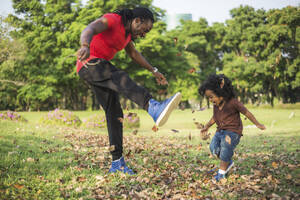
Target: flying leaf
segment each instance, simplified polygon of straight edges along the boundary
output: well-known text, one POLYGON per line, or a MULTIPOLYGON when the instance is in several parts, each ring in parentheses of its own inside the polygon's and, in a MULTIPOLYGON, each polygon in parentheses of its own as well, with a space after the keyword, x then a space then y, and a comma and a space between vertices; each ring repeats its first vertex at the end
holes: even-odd
POLYGON ((188 70, 188 73, 192 74, 193 73, 197 70, 194 68, 192 68, 188 70))
POLYGON ((171 129, 172 132, 176 133, 180 132, 179 131, 175 129, 171 129))
POLYGON ((124 119, 120 117, 118 119, 122 124, 124 119))
POLYGON ((203 111, 208 108, 207 107, 207 106, 200 108, 199 111, 203 111))
POLYGON ((191 142, 192 137, 190 132, 188 137, 191 142))
POLYGON ((157 132, 158 130, 158 128, 155 124, 152 128, 152 131, 157 132))
POLYGON ((203 124, 198 122, 194 122, 194 123, 197 127, 197 129, 203 129, 204 127, 204 125, 203 124))
POLYGON ((138 131, 136 128, 132 133, 133 135, 137 135, 138 131))

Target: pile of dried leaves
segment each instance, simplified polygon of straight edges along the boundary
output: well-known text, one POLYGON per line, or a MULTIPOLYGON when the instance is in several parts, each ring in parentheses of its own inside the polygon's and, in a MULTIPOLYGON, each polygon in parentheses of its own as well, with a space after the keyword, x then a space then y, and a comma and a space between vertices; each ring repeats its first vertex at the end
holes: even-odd
MULTIPOLYGON (((85 169, 99 169, 104 173, 91 177, 77 177, 74 181, 80 182, 91 181, 90 178, 96 183, 86 189, 92 193, 88 198, 103 199, 119 198, 124 199, 232 199, 236 198, 243 199, 300 199, 299 191, 300 179, 295 175, 300 166, 299 159, 299 152, 269 155, 265 154, 238 153, 235 157, 236 166, 234 171, 230 174, 228 178, 223 180, 219 183, 212 181, 213 173, 208 172, 215 167, 216 161, 209 157, 207 146, 197 145, 193 145, 182 142, 180 138, 163 136, 154 138, 152 137, 141 136, 135 132, 132 134, 124 137, 124 155, 129 167, 135 171, 136 175, 131 176, 120 173, 114 174, 107 174, 111 160, 109 152, 111 148, 108 141, 107 136, 69 131, 64 137, 71 145, 69 149, 63 149, 73 152, 77 165, 74 169, 79 171, 85 169), (298 191, 294 189, 298 187, 298 191)), ((62 188, 61 191, 65 198, 69 188, 62 188)), ((76 189, 80 192, 83 188, 76 189)))

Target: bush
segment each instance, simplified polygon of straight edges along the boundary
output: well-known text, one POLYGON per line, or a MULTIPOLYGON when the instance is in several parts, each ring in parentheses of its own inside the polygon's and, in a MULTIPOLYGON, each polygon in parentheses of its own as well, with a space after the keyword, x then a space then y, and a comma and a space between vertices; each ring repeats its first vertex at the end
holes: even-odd
MULTIPOLYGON (((106 128, 107 124, 106 123, 106 117, 100 114, 97 114, 87 119, 83 120, 82 127, 89 128, 106 128)), ((124 117, 122 120, 121 118, 117 120, 119 120, 123 123, 123 127, 126 128, 139 128, 140 126, 140 119, 137 115, 136 113, 126 113, 125 115, 124 113, 124 117)))
POLYGON ((71 126, 75 126, 77 127, 81 125, 81 121, 78 116, 69 111, 56 109, 53 111, 51 111, 49 112, 40 119, 40 123, 52 125, 62 125, 71 126))
POLYGON ((131 113, 126 113, 124 114, 123 123, 123 127, 126 128, 139 128, 140 126, 140 119, 137 115, 137 113, 133 113, 129 112, 131 113))
POLYGON ((29 121, 22 116, 16 112, 11 111, 7 110, 9 111, 0 112, 0 120, 7 120, 19 122, 26 122, 29 121))
POLYGON ((106 126, 106 120, 105 116, 98 114, 96 114, 91 117, 85 120, 83 120, 82 126, 86 128, 105 128, 106 126))

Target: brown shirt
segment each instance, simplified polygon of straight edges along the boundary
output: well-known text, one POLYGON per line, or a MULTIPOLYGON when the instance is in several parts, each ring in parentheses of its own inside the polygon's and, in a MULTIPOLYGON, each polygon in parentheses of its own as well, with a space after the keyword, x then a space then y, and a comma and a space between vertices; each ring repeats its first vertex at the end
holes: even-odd
POLYGON ((239 134, 242 135, 243 127, 243 125, 240 117, 240 113, 244 114, 247 112, 247 108, 240 102, 237 99, 233 98, 232 99, 225 103, 222 109, 220 111, 219 107, 215 106, 214 105, 214 110, 213 117, 217 125, 217 131, 224 130, 228 130, 239 134))

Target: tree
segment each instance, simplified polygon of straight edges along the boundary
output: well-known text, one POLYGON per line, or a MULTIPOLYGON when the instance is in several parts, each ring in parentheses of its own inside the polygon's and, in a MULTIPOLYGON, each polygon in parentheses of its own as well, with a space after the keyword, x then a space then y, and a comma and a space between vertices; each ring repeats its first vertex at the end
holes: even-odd
POLYGON ((0 109, 4 110, 5 109, 9 109, 14 110, 17 103, 16 99, 18 93, 18 89, 25 84, 22 77, 24 73, 19 69, 17 68, 15 64, 24 60, 25 53, 26 49, 25 46, 21 40, 18 40, 9 36, 9 32, 13 29, 5 22, 4 17, 0 16, 0 109))

